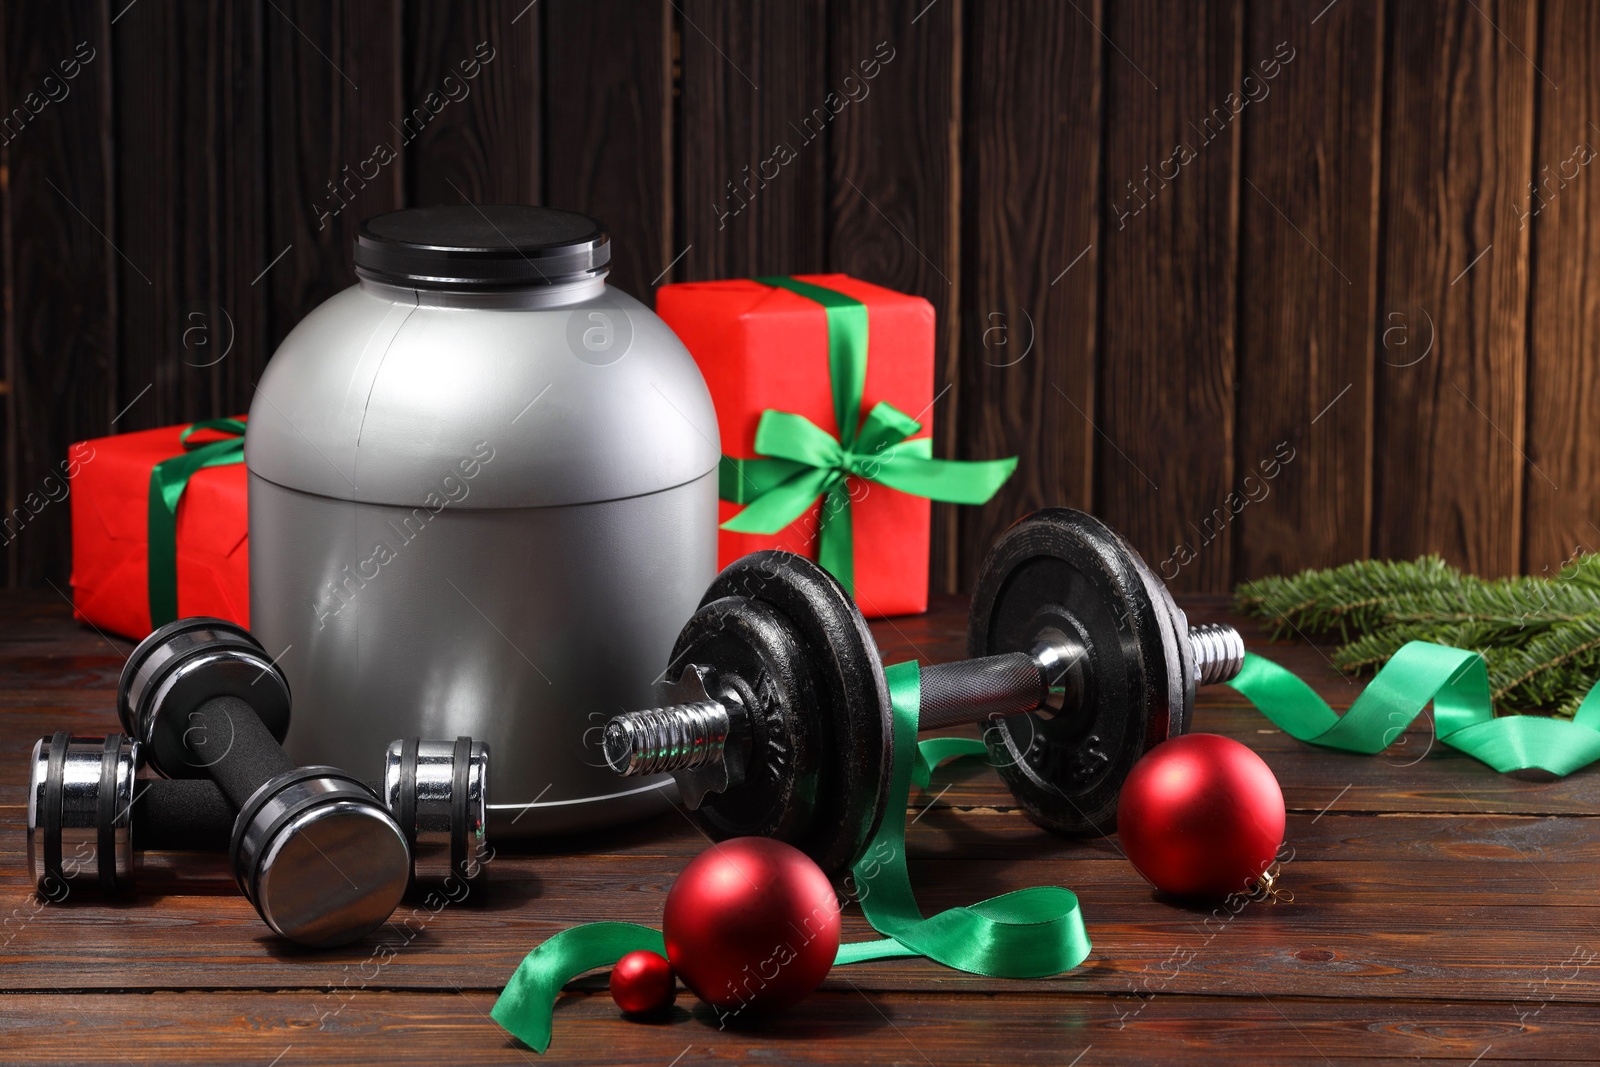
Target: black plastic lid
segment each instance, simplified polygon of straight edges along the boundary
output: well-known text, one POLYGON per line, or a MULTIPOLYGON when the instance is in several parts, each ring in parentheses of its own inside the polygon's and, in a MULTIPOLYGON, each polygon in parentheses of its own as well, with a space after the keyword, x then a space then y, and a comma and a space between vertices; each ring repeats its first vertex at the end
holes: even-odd
POLYGON ((602 274, 610 260, 609 236, 600 220, 573 212, 527 205, 475 205, 467 204, 403 210, 370 218, 363 223, 355 241, 354 261, 359 277, 413 288, 460 289, 501 289, 570 282, 602 274))

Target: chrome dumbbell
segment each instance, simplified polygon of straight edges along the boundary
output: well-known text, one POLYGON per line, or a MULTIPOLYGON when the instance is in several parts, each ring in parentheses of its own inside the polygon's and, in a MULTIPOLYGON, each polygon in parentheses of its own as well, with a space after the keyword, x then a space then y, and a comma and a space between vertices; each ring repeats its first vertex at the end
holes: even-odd
POLYGON ((411 866, 406 834, 368 785, 332 767, 297 767, 279 745, 289 723, 290 691, 283 673, 246 629, 218 619, 188 617, 163 626, 139 643, 124 667, 119 684, 118 711, 125 733, 138 741, 151 768, 168 778, 210 778, 237 813, 229 845, 236 881, 269 926, 287 938, 310 945, 334 945, 356 940, 386 921, 407 889, 411 866))
MULTIPOLYGON (((216 784, 207 780, 137 778, 142 746, 123 735, 76 737, 60 732, 36 742, 31 759, 27 847, 29 870, 39 894, 55 900, 70 886, 91 886, 113 893, 134 886, 144 851, 225 852, 232 849, 237 814, 216 784)), ((483 891, 488 746, 464 736, 453 741, 407 739, 389 744, 380 792, 411 843, 411 880, 414 885, 461 884, 466 900, 483 891)), ((260 886, 260 908, 275 914, 285 911, 281 896, 314 893, 315 885, 297 885, 298 879, 322 877, 318 868, 294 865, 270 856, 260 886)))

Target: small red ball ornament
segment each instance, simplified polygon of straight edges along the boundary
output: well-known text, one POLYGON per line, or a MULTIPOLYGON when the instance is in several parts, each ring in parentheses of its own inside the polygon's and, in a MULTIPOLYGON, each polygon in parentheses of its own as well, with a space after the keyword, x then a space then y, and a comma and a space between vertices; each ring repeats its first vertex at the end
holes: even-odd
POLYGON ((675 976, 667 959, 651 950, 636 950, 626 954, 614 966, 610 976, 610 990, 613 1000, 622 1011, 628 1014, 645 1016, 662 1013, 673 1004, 676 994, 675 976))
POLYGON ((1197 733, 1176 737, 1153 748, 1133 767, 1120 792, 1117 823, 1122 850, 1142 875, 1158 889, 1175 896, 1218 898, 1252 889, 1273 862, 1284 836, 1286 813, 1281 789, 1271 770, 1250 748, 1232 739, 1213 734, 1197 733))
POLYGON ((767 838, 743 837, 715 844, 686 865, 667 894, 662 927, 668 959, 683 983, 701 999, 725 1014, 770 1012, 797 1003, 817 987, 832 966, 840 941, 840 906, 827 876, 808 856, 792 846, 767 838))

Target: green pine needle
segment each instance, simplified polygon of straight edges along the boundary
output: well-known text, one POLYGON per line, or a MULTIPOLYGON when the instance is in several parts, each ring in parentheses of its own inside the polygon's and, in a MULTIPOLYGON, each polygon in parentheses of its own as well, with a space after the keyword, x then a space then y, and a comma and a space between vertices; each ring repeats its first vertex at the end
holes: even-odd
POLYGON ((1239 610, 1270 622, 1279 637, 1336 635, 1340 643, 1332 658, 1338 668, 1362 675, 1376 671, 1407 641, 1421 640, 1474 649, 1485 656, 1497 707, 1572 714, 1600 674, 1600 554, 1577 556, 1554 577, 1481 578, 1463 574, 1434 555, 1409 562, 1361 561, 1334 568, 1266 578, 1241 584, 1235 594, 1239 610))

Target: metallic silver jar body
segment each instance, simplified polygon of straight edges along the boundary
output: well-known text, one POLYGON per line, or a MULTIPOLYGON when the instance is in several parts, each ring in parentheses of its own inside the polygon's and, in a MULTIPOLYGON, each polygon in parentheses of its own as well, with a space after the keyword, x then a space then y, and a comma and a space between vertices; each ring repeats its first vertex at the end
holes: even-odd
POLYGON ((655 702, 674 639, 715 574, 718 434, 708 392, 691 358, 668 328, 637 300, 605 287, 601 278, 492 293, 448 293, 363 281, 319 307, 285 339, 259 384, 245 444, 250 480, 251 627, 289 678, 293 707, 286 749, 300 763, 332 764, 365 779, 381 778, 384 745, 395 736, 471 736, 489 745, 497 762, 488 798, 490 838, 535 836, 614 824, 662 809, 676 795, 667 776, 619 787, 600 751, 601 726, 618 710, 655 702))
POLYGON ((415 509, 346 502, 290 490, 255 476, 250 478, 252 630, 276 654, 290 681, 294 707, 285 747, 297 762, 336 765, 366 780, 381 778, 382 736, 472 736, 488 743, 497 763, 489 797, 489 837, 531 836, 612 824, 663 810, 662 788, 673 789, 670 777, 620 782, 605 766, 599 745, 601 729, 615 711, 655 704, 674 639, 715 574, 714 539, 703 532, 717 508, 714 473, 683 487, 627 500, 553 508, 442 510, 367 581, 352 564, 414 517, 415 509), (318 578, 331 572, 342 577, 335 595, 318 578))

